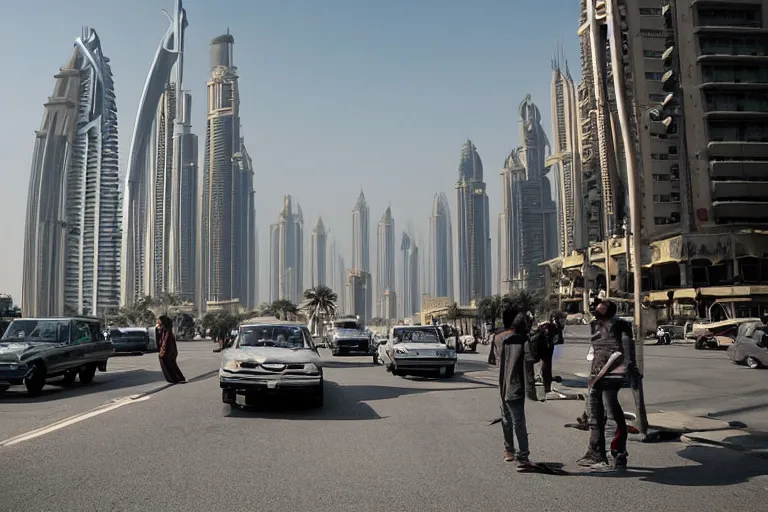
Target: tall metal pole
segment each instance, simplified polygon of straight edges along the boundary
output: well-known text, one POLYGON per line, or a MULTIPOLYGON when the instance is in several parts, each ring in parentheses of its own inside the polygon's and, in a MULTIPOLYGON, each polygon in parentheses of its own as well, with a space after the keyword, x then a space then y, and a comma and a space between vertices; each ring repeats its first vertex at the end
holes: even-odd
POLYGON ((616 101, 627 169, 627 174, 631 228, 631 248, 633 280, 634 326, 637 364, 640 374, 633 382, 633 389, 637 410, 638 428, 643 435, 647 434, 648 425, 642 381, 643 367, 643 337, 641 307, 641 242, 641 215, 638 176, 636 165, 635 140, 631 135, 623 76, 618 70, 624 69, 621 52, 621 38, 616 0, 606 0, 606 18, 616 101))

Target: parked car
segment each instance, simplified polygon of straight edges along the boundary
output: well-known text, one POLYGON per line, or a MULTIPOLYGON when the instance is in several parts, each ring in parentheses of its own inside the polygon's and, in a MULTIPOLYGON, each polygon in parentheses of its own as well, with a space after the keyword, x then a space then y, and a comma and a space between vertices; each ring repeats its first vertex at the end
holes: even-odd
POLYGON ((254 405, 260 396, 266 393, 289 392, 298 392, 310 397, 315 406, 322 406, 324 397, 324 386, 322 362, 306 326, 298 323, 276 321, 241 325, 232 347, 223 352, 219 376, 223 404, 236 405, 238 396, 245 397, 245 405, 254 405))
POLYGON ((68 318, 22 318, 13 320, 0 340, 0 391, 6 391, 10 386, 24 384, 31 396, 39 395, 48 379, 61 376, 65 385, 72 384, 78 375, 81 383, 88 384, 93 380, 97 369, 106 372, 108 358, 112 356, 114 351, 113 345, 104 335, 104 330, 101 322, 98 318, 86 317, 70 317, 68 318))
POLYGON ((433 325, 419 326, 402 325, 393 327, 389 338, 381 343, 378 348, 379 359, 389 371, 398 376, 414 375, 436 373, 442 377, 450 377, 454 375, 457 358, 455 349, 448 347, 440 329, 433 325))
POLYGON ((730 359, 735 363, 745 365, 753 369, 764 368, 768 367, 768 326, 759 321, 740 325, 738 334, 733 344, 728 347, 727 353, 730 359))
POLYGON ((326 346, 331 349, 332 355, 336 356, 355 353, 368 355, 372 355, 374 350, 373 335, 365 326, 363 322, 357 317, 342 317, 335 319, 326 335, 326 346))
POLYGON ((113 344, 116 353, 142 353, 151 351, 151 344, 149 332, 148 328, 134 327, 126 327, 122 328, 112 328, 108 330, 109 339, 113 344))

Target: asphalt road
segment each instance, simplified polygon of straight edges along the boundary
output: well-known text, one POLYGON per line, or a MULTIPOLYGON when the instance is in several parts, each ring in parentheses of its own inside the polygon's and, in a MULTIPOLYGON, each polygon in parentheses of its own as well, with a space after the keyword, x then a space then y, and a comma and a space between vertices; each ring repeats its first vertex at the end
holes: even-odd
MULTIPOLYGON (((52 389, 34 402, 15 394, 0 399, 0 440, 12 437, 132 394, 149 391, 148 397, 10 446, 0 446, 0 462, 5 470, 0 481, 0 511, 266 511, 475 511, 519 509, 571 511, 660 509, 667 511, 762 510, 768 491, 768 467, 763 460, 719 448, 671 443, 630 445, 630 470, 622 475, 581 474, 567 477, 517 473, 502 461, 501 427, 487 423, 498 415, 498 393, 483 362, 484 354, 463 356, 459 375, 451 380, 400 379, 370 365, 368 358, 331 358, 327 371, 326 407, 319 411, 286 404, 273 404, 254 410, 231 409, 221 403, 215 371, 220 363, 209 342, 182 344, 180 363, 191 383, 166 388, 157 369, 156 354, 110 361, 110 369, 126 369, 119 373, 99 374, 91 388, 52 389)), ((526 405, 533 458, 565 463, 568 470, 577 471, 573 462, 585 451, 586 433, 561 427, 583 410, 583 401, 553 401, 526 405)), ((690 400, 703 385, 684 384, 684 399, 690 400)), ((560 354, 562 367, 581 347, 572 347, 573 355, 560 354)), ((656 364, 648 357, 648 372, 656 364)), ((755 372, 739 371, 746 378, 755 372)))

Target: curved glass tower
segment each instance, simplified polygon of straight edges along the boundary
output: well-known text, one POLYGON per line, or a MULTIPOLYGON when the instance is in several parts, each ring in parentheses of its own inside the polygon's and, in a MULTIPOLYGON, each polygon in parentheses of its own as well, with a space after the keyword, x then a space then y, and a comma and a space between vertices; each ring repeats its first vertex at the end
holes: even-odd
POLYGON ((108 58, 103 55, 100 41, 96 31, 84 28, 82 37, 76 39, 74 53, 65 67, 57 74, 54 92, 46 104, 41 129, 37 132, 30 179, 25 230, 22 309, 25 316, 57 316, 73 314, 101 315, 117 309, 119 302, 120 243, 121 217, 119 197, 117 115, 113 80, 108 58))
POLYGON ((124 218, 122 251, 121 297, 122 304, 131 304, 136 297, 153 294, 159 290, 174 291, 172 286, 157 273, 166 271, 171 275, 175 275, 171 265, 178 259, 170 243, 155 243, 157 231, 170 233, 172 222, 170 214, 166 220, 163 216, 166 211, 171 212, 174 208, 163 206, 170 202, 173 195, 170 187, 164 192, 165 184, 163 180, 167 173, 160 172, 161 179, 158 184, 158 167, 174 167, 172 149, 165 143, 161 148, 157 140, 166 141, 172 137, 173 124, 176 113, 186 109, 177 103, 184 101, 180 89, 182 81, 182 64, 179 60, 174 87, 169 87, 172 72, 183 50, 184 31, 187 25, 186 13, 183 9, 181 0, 175 0, 171 15, 164 11, 170 22, 168 29, 162 38, 156 52, 142 92, 129 150, 123 205, 124 218), (149 147, 154 143, 164 154, 154 156, 149 147), (161 208, 158 208, 158 188, 160 188, 161 208), (161 125, 157 126, 158 112, 161 125), (169 253, 164 254, 167 246, 169 253), (156 285, 158 279, 162 284, 156 285))

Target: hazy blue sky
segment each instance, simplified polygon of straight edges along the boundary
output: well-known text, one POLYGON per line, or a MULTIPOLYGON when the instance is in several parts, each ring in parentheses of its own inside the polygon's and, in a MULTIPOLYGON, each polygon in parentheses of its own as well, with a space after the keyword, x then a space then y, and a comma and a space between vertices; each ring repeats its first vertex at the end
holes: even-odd
MULTIPOLYGON (((242 131, 254 163, 261 252, 262 300, 266 292, 265 269, 268 263, 268 226, 276 219, 285 193, 297 197, 304 211, 307 231, 320 214, 350 259, 351 211, 362 186, 371 207, 371 253, 375 252, 375 225, 390 202, 398 233, 411 220, 426 244, 428 218, 434 193, 445 190, 455 210, 454 186, 461 144, 470 136, 483 160, 489 190, 493 238, 500 205, 500 169, 508 152, 519 144, 517 106, 529 93, 542 112, 546 133, 551 133, 549 100, 550 62, 555 44, 562 39, 574 78, 578 80, 578 0, 539 0, 532 2, 489 0, 185 0, 189 23, 186 34, 185 87, 193 92, 193 129, 204 143, 204 90, 209 73, 208 42, 229 28, 235 39, 235 61, 240 74, 242 131)), ((67 61, 84 24, 97 30, 115 76, 120 136, 120 162, 124 166, 140 94, 152 57, 168 23, 160 9, 172 7, 172 0, 5 0, 0 11, 0 39, 4 52, 5 79, 0 82, 0 122, 2 250, 0 254, 0 290, 20 301, 25 208, 34 130, 39 128, 43 103, 52 91, 54 73, 67 61)))

